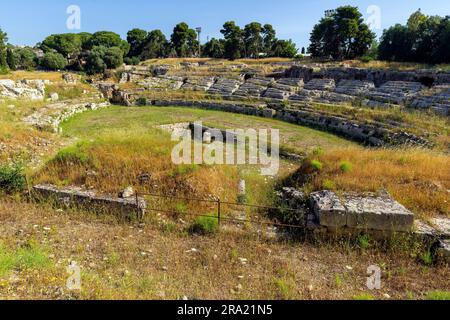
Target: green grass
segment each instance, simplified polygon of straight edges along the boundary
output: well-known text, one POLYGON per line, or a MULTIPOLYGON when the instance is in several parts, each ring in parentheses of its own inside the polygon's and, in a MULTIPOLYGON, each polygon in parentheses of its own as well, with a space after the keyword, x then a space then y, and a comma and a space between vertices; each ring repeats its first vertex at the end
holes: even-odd
POLYGON ((360 294, 355 296, 354 295, 352 299, 354 300, 361 301, 370 301, 375 300, 374 296, 373 296, 369 294, 363 293, 365 294, 360 294))
POLYGON ((438 300, 449 301, 450 299, 450 292, 439 291, 435 291, 433 292, 429 292, 427 295, 427 300, 438 300))
POLYGON ((14 270, 22 270, 47 267, 49 264, 49 260, 46 253, 42 248, 35 244, 31 243, 24 246, 16 250, 12 250, 8 248, 2 244, 0 244, 0 277, 11 272, 14 270))
POLYGON ((259 129, 280 129, 280 138, 281 148, 285 147, 290 150, 302 152, 319 148, 325 149, 332 147, 356 145, 356 144, 328 133, 272 119, 222 112, 189 108, 171 107, 146 107, 126 108, 113 106, 109 108, 85 113, 77 115, 62 124, 64 135, 71 137, 92 138, 96 136, 113 133, 134 134, 143 134, 158 125, 183 122, 192 122, 201 119, 204 125, 224 129, 246 129, 250 128, 259 129))
POLYGON ((208 216, 203 216, 197 218, 194 224, 190 227, 190 231, 193 233, 204 235, 208 235, 216 233, 219 229, 218 220, 217 218, 208 216))

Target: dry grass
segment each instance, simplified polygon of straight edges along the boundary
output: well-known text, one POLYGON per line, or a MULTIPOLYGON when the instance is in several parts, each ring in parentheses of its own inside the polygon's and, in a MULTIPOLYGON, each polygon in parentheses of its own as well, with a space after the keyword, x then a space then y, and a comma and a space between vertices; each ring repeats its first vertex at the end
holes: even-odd
POLYGON ((0 298, 15 299, 179 299, 185 296, 191 299, 351 299, 364 295, 379 299, 426 299, 430 292, 450 290, 449 269, 445 266, 427 267, 418 261, 421 250, 386 250, 373 247, 365 250, 358 249, 350 242, 335 244, 286 243, 270 240, 259 239, 256 235, 239 233, 223 230, 214 236, 202 237, 189 235, 185 231, 186 225, 176 223, 163 216, 152 215, 153 219, 143 226, 117 224, 113 220, 70 211, 56 211, 47 206, 42 207, 3 200, 0 204, 0 232, 4 246, 13 251, 18 250, 32 240, 40 252, 46 252, 50 263, 44 267, 34 267, 12 271, 0 277, 0 298), (81 268, 81 291, 69 291, 65 285, 69 275, 66 271, 69 261, 76 261, 81 268), (375 263, 382 268, 382 290, 370 291, 366 289, 367 268, 375 263), (244 258, 249 261, 244 265, 239 258, 244 258))
POLYGON ((63 73, 59 72, 54 72, 34 71, 14 71, 4 75, 0 75, 0 79, 10 79, 15 81, 27 79, 28 80, 49 80, 55 83, 63 81, 62 76, 63 73))
POLYGON ((434 69, 442 71, 446 71, 450 70, 450 64, 440 64, 436 65, 428 64, 413 63, 403 62, 398 62, 382 61, 376 60, 368 62, 363 62, 359 60, 349 60, 342 63, 348 65, 352 67, 364 68, 375 69, 381 69, 402 70, 406 70, 410 71, 426 69, 434 69))
POLYGON ((237 173, 235 167, 219 166, 187 165, 177 166, 171 161, 170 154, 175 143, 170 141, 170 137, 163 132, 155 131, 138 135, 129 135, 125 137, 118 134, 99 137, 92 141, 81 142, 76 145, 60 151, 33 179, 35 183, 54 183, 60 185, 77 185, 95 189, 102 192, 116 194, 121 190, 131 185, 143 192, 169 194, 202 198, 209 198, 211 194, 218 196, 225 200, 234 200, 238 183, 237 173), (141 174, 147 174, 151 177, 149 181, 143 184, 138 183, 141 174))
POLYGON ((322 170, 313 176, 312 180, 305 188, 312 190, 322 190, 326 187, 341 191, 351 191, 376 192, 382 189, 387 190, 393 197, 412 211, 420 218, 427 218, 439 215, 450 215, 449 191, 450 187, 450 167, 449 156, 418 149, 384 149, 341 148, 322 152, 316 152, 316 155, 311 155, 309 160, 319 160, 323 165, 322 170), (341 167, 344 162, 349 164, 350 170, 341 167))

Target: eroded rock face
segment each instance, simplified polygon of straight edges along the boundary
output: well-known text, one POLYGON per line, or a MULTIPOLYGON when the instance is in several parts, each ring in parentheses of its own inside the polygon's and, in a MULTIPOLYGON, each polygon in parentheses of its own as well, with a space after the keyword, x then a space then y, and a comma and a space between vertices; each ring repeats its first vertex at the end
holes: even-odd
POLYGON ((50 83, 49 81, 39 80, 22 80, 16 82, 12 80, 4 79, 6 80, 0 80, 0 97, 8 99, 20 99, 39 100, 43 100, 45 96, 45 85, 50 83))
POLYGON ((345 227, 353 229, 372 230, 395 232, 401 231, 408 232, 412 230, 414 223, 414 214, 393 199, 387 196, 377 196, 373 195, 363 196, 347 194, 340 197, 333 192, 329 191, 323 191, 311 194, 310 201, 317 221, 321 226, 335 228, 341 228, 345 227))

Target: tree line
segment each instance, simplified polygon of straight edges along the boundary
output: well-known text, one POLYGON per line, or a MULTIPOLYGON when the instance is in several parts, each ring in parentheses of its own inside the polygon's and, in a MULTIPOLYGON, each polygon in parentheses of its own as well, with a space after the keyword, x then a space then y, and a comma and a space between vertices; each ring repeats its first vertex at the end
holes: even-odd
MULTIPOLYGON (((90 74, 102 73, 109 69, 117 68, 124 63, 135 64, 148 59, 174 57, 205 57, 231 59, 269 57, 280 57, 293 58, 297 56, 299 51, 291 40, 282 40, 277 38, 276 31, 272 25, 253 22, 246 25, 242 28, 233 21, 227 21, 219 32, 224 36, 220 39, 213 38, 202 45, 198 42, 197 32, 184 22, 176 24, 169 39, 161 30, 148 31, 136 28, 129 31, 126 40, 121 39, 120 35, 109 31, 102 31, 94 33, 77 33, 55 34, 48 37, 34 47, 16 47, 8 44, 7 34, 0 29, 0 72, 19 69, 32 70, 38 67, 49 70, 61 70, 66 69, 86 72, 90 74)), ((357 7, 342 6, 323 17, 314 27, 311 33, 308 51, 313 58, 323 58, 336 60, 351 59, 379 59, 383 60, 432 63, 450 63, 450 17, 426 16, 420 10, 412 14, 406 25, 398 24, 384 31, 379 43, 376 40, 376 36, 364 21, 363 16, 357 7)), ((301 54, 305 54, 306 49, 302 47, 301 54)))
POLYGON ((336 60, 361 58, 369 60, 376 59, 390 61, 428 63, 450 63, 450 17, 426 16, 419 9, 410 16, 406 25, 397 24, 384 31, 379 43, 376 40, 376 36, 364 22, 362 15, 356 7, 344 6, 334 10, 332 14, 321 19, 319 23, 314 26, 310 39, 309 51, 313 57, 322 58, 330 58, 336 60))

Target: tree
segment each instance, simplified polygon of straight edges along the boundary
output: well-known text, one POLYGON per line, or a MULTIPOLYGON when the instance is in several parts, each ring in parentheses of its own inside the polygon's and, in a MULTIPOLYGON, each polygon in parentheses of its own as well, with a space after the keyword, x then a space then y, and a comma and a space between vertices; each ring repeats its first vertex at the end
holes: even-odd
POLYGON ((0 29, 0 72, 4 72, 7 71, 8 67, 7 60, 7 46, 6 44, 8 40, 7 34, 0 29))
POLYGON ((140 56, 142 52, 146 40, 148 36, 148 32, 144 30, 135 28, 135 29, 130 30, 127 34, 127 42, 128 42, 130 46, 130 50, 128 54, 129 57, 133 57, 140 56))
POLYGON ((314 57, 326 57, 330 56, 334 59, 351 59, 362 56, 367 52, 376 36, 364 22, 362 15, 356 7, 348 6, 344 6, 336 9, 334 14, 329 17, 322 18, 318 24, 314 26, 310 40, 311 44, 309 50, 314 57))
POLYGON ((277 41, 274 45, 273 52, 274 56, 279 57, 289 58, 293 58, 297 55, 298 51, 295 44, 292 40, 277 40, 277 41))
POLYGON ((10 47, 8 47, 7 50, 7 64, 10 70, 17 70, 17 58, 12 48, 10 47))
POLYGON ((244 32, 243 32, 245 47, 246 57, 254 58, 258 58, 261 51, 263 47, 263 38, 261 34, 263 30, 261 24, 256 22, 252 22, 244 27, 244 32))
POLYGON ((14 53, 16 57, 17 65, 16 64, 17 69, 28 70, 34 70, 37 66, 37 56, 35 52, 32 48, 28 47, 23 47, 25 48, 16 48, 14 49, 14 53))
POLYGON ((144 46, 140 56, 141 61, 149 59, 166 57, 169 45, 165 35, 163 34, 161 30, 152 30, 148 35, 144 43, 144 46))
POLYGON ((408 28, 399 24, 397 24, 384 31, 380 41, 379 50, 379 57, 381 60, 396 61, 410 61, 412 54, 412 48, 414 40, 412 34, 408 28))
POLYGON ((90 50, 96 46, 102 46, 108 48, 115 47, 119 47, 122 51, 124 56, 126 56, 130 50, 130 44, 126 41, 121 39, 120 35, 113 32, 105 31, 101 31, 93 34, 92 36, 86 44, 86 48, 90 50))
POLYGON ((67 60, 62 54, 55 52, 47 52, 41 60, 40 63, 41 67, 42 67, 49 70, 54 70, 54 71, 58 70, 62 70, 68 65, 68 61, 67 60))
POLYGON ((302 55, 305 55, 306 54, 306 50, 305 47, 302 47, 301 52, 302 55))
POLYGON ((221 32, 224 36, 225 41, 224 46, 224 54, 225 58, 232 60, 239 59, 244 49, 244 44, 242 36, 242 31, 240 27, 236 25, 234 21, 229 21, 224 24, 221 32))
POLYGON ((176 52, 178 57, 187 57, 194 56, 198 51, 199 44, 197 38, 197 34, 195 30, 189 28, 189 26, 183 22, 176 25, 171 36, 171 41, 172 45, 176 52))
POLYGON ((276 36, 276 32, 273 27, 273 26, 269 24, 265 24, 263 27, 262 31, 263 37, 263 49, 264 53, 268 56, 272 56, 273 54, 273 47, 277 40, 276 36))
POLYGON ((212 58, 217 58, 217 59, 225 57, 224 56, 224 41, 213 38, 205 44, 202 51, 204 56, 212 58))
POLYGON ((107 48, 103 46, 94 46, 87 55, 85 68, 87 73, 90 74, 103 73, 107 70, 107 66, 104 60, 104 57, 106 53, 107 48))
POLYGON ((123 63, 123 53, 120 47, 112 47, 110 48, 106 48, 103 59, 108 69, 114 69, 120 67, 123 63))
POLYGON ((411 15, 408 20, 407 25, 408 29, 414 32, 418 31, 421 24, 425 22, 427 19, 427 18, 421 11, 421 9, 419 9, 411 15))

